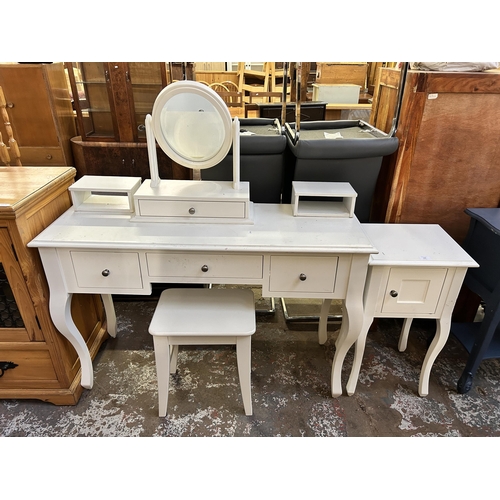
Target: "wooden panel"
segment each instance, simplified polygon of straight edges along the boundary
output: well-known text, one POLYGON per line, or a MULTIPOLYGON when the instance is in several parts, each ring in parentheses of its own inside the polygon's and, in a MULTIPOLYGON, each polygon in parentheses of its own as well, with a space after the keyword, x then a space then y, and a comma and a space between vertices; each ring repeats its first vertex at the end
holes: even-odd
POLYGON ((500 79, 499 75, 486 73, 458 74, 409 71, 405 88, 397 136, 401 142, 399 148, 386 166, 387 180, 391 188, 384 222, 421 223, 438 223, 459 243, 463 241, 469 225, 469 219, 463 212, 466 207, 498 207, 500 203, 500 165, 497 160, 500 152, 500 79))
POLYGON ((367 75, 368 67, 367 63, 343 63, 321 62, 317 62, 316 79, 316 83, 321 84, 353 84, 360 85, 362 89, 366 88, 367 75))
POLYGON ((372 111, 370 117, 370 124, 387 133, 391 130, 397 103, 398 92, 401 74, 400 70, 389 68, 379 68, 373 99, 372 111))
POLYGON ((500 170, 498 162, 491 159, 500 157, 500 123, 497 116, 500 111, 500 94, 447 94, 439 93, 437 99, 427 99, 420 128, 419 141, 415 148, 415 152, 409 175, 405 198, 401 211, 400 222, 422 222, 439 223, 459 241, 464 239, 467 231, 469 218, 462 212, 468 207, 490 206, 495 208, 500 201, 500 170))

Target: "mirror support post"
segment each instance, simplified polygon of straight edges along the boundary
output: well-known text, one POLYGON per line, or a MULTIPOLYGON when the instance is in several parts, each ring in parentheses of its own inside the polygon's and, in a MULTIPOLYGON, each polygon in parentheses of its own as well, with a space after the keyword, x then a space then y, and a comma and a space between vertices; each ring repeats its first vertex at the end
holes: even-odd
POLYGON ((239 120, 236 116, 233 121, 232 131, 233 133, 232 143, 233 149, 233 190, 240 190, 240 124, 239 120))
POLYGON ((155 138, 154 133, 152 127, 152 117, 149 113, 145 119, 146 134, 147 144, 148 156, 150 167, 150 173, 151 179, 150 186, 153 188, 158 186, 160 182, 158 167, 157 155, 155 138))

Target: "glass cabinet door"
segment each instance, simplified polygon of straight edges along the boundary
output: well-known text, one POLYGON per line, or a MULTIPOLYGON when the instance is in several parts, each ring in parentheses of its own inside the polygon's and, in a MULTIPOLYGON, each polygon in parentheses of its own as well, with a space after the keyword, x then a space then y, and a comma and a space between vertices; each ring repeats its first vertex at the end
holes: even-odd
POLYGON ((82 135, 82 139, 90 139, 100 140, 108 138, 110 140, 115 138, 115 132, 113 122, 111 102, 108 90, 109 74, 106 63, 71 63, 73 71, 69 75, 72 86, 73 99, 77 116, 80 134, 82 135))
POLYGON ((105 62, 81 62, 77 63, 66 63, 73 99, 79 133, 84 141, 107 141, 128 142, 145 141, 145 116, 152 111, 152 107, 157 96, 167 83, 166 63, 132 62, 115 63, 105 62))
POLYGON ((139 139, 145 139, 146 137, 144 124, 146 115, 151 114, 154 102, 159 93, 166 85, 166 67, 164 63, 134 62, 129 62, 128 65, 134 105, 134 122, 136 126, 139 139))

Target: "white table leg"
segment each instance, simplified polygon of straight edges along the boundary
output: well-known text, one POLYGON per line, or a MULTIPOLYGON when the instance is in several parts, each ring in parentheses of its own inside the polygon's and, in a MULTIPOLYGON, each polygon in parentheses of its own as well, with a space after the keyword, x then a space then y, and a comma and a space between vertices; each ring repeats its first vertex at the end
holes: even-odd
POLYGON ((40 248, 39 251, 44 268, 50 291, 49 306, 52 321, 59 332, 66 337, 75 349, 79 358, 81 365, 81 385, 85 388, 90 389, 93 385, 93 369, 91 357, 87 346, 80 332, 74 323, 71 312, 71 302, 72 294, 67 292, 64 279, 62 275, 56 249, 52 248, 40 248))
POLYGON ((363 294, 367 270, 368 256, 362 255, 353 255, 349 282, 344 303, 343 317, 341 330, 336 345, 336 349, 332 365, 331 384, 332 396, 337 397, 342 394, 341 377, 342 368, 345 357, 349 350, 356 341, 361 333, 363 324, 363 294))
POLYGON ((74 323, 71 312, 71 304, 72 294, 58 292, 60 293, 50 292, 49 308, 52 320, 57 329, 63 336, 67 338, 75 349, 79 358, 81 365, 81 384, 84 388, 91 389, 93 385, 93 367, 91 357, 87 346, 80 332, 74 323))
POLYGON ((355 343, 355 347, 353 364, 346 388, 349 396, 353 395, 355 391, 363 358, 368 332, 373 320, 371 317, 365 317, 363 323, 360 335, 359 336, 355 343))
POLYGON ((102 294, 101 296, 105 311, 107 323, 107 330, 110 336, 116 337, 117 328, 116 319, 116 315, 114 305, 111 294, 102 294))
POLYGON ((400 336, 398 345, 398 349, 400 352, 404 352, 406 350, 409 334, 410 329, 412 324, 413 318, 405 318, 400 336))
POLYGON ((428 349, 422 365, 419 383, 419 396, 427 396, 429 391, 429 382, 431 369, 436 358, 444 346, 449 336, 451 324, 451 316, 448 315, 437 320, 437 326, 436 333, 428 349))
POLYGON ((324 299, 321 307, 319 319, 318 332, 318 340, 321 345, 325 344, 327 340, 327 335, 328 319, 329 311, 331 303, 331 299, 324 299))

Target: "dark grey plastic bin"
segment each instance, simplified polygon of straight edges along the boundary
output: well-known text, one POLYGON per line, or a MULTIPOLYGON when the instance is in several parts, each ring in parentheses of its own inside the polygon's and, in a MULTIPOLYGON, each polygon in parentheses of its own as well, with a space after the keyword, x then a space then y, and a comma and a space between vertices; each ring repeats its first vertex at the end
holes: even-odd
MULTIPOLYGON (((286 147, 286 138, 279 123, 275 119, 254 118, 240 119, 240 177, 241 181, 250 181, 250 200, 259 203, 280 203, 284 176, 284 154, 286 147), (246 136, 245 131, 252 134, 246 136)), ((227 156, 217 165, 209 169, 201 170, 201 179, 206 180, 232 180, 233 170, 233 156, 231 148, 227 156)))
POLYGON ((285 127, 287 142, 287 151, 284 178, 283 203, 290 203, 291 197, 292 181, 316 181, 349 182, 357 193, 355 214, 361 222, 369 222, 372 201, 383 157, 396 151, 399 143, 397 137, 392 137, 362 121, 354 120, 337 120, 335 121, 317 121, 300 123, 298 140, 295 140, 295 123, 287 123, 285 127), (326 134, 340 134, 340 138, 327 138, 326 134))

